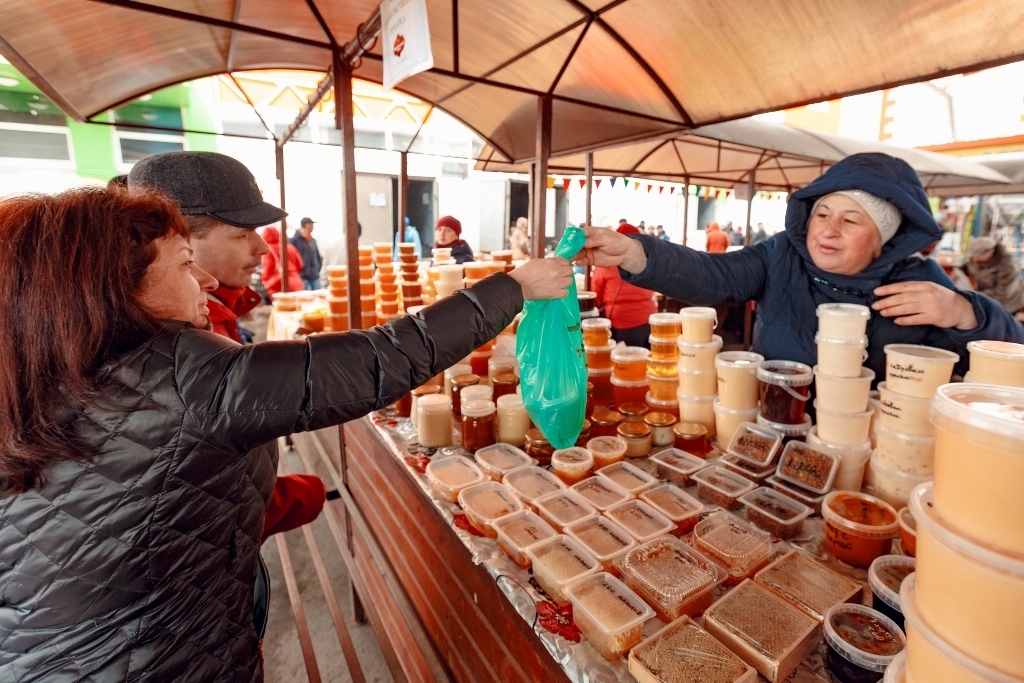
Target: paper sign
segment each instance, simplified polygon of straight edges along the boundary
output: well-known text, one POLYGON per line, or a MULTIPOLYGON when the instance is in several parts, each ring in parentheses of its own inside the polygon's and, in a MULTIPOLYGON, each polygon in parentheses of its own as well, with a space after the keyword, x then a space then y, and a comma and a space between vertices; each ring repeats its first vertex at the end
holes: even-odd
POLYGON ((431 68, 434 65, 427 16, 426 0, 384 0, 381 5, 382 36, 383 40, 383 87, 390 90, 406 78, 431 68))

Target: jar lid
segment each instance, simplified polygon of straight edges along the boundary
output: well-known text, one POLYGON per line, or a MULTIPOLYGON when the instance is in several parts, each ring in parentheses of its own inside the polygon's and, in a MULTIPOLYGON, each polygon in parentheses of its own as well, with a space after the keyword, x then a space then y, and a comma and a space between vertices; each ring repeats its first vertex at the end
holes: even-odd
POLYGON ((982 384, 947 384, 939 387, 933 400, 931 409, 932 421, 950 431, 962 430, 965 425, 1017 441, 1024 440, 1024 389, 982 384))
POLYGON ((646 361, 650 355, 650 351, 644 347, 626 346, 612 349, 611 356, 613 362, 629 362, 646 361))
POLYGON ((497 385, 513 385, 518 383, 518 377, 512 372, 497 374, 492 381, 492 384, 497 385))
POLYGON ((642 380, 634 381, 621 380, 613 375, 610 379, 610 383, 615 386, 630 388, 637 388, 647 386, 650 384, 646 377, 642 380))
POLYGON ((579 290, 577 294, 577 299, 596 299, 596 292, 589 291, 585 290, 579 290))
POLYGON ((651 431, 650 427, 643 422, 627 422, 619 425, 617 430, 620 437, 628 439, 644 438, 650 435, 651 431))
POLYGON ((818 305, 816 312, 817 317, 835 316, 838 317, 860 317, 866 319, 870 318, 870 310, 867 306, 855 304, 839 303, 827 303, 818 305))
POLYGON ((437 394, 441 392, 441 387, 433 384, 428 384, 412 389, 411 394, 416 397, 422 397, 434 394, 437 394))
POLYGON ((611 319, 598 317, 596 318, 591 318, 580 321, 582 329, 611 329, 611 319))
POLYGON ((464 374, 452 377, 452 385, 461 387, 474 385, 478 384, 480 377, 475 374, 464 374))
POLYGON ((652 394, 648 393, 645 398, 645 402, 652 408, 658 411, 664 412, 666 409, 671 410, 677 410, 679 404, 678 400, 661 400, 653 398, 652 394))
POLYGON ((814 380, 814 375, 811 367, 805 364, 793 361, 779 360, 767 360, 760 363, 757 370, 757 379, 762 382, 775 385, 802 386, 810 385, 814 380))
POLYGON ((868 582, 873 594, 890 607, 898 611, 900 610, 899 593, 902 582, 908 575, 916 570, 916 558, 900 555, 884 555, 875 559, 871 564, 868 571, 868 582))
POLYGON ((747 366, 752 372, 756 370, 758 364, 764 361, 764 357, 760 354, 742 351, 726 351, 716 355, 715 360, 716 366, 728 365, 747 366))
POLYGON ((669 427, 675 424, 677 421, 676 417, 670 414, 661 412, 650 412, 645 415, 644 423, 652 427, 669 427))
POLYGON ((600 410, 594 412, 591 416, 591 420, 594 425, 605 426, 610 426, 619 424, 623 418, 622 414, 616 411, 606 410, 600 410))
POLYGON ((682 316, 676 313, 655 313, 650 315, 649 320, 649 325, 656 325, 681 324, 682 316))
POLYGON ((610 341, 606 344, 601 346, 584 346, 585 352, 589 353, 608 352, 613 352, 616 348, 618 344, 614 341, 610 341))
POLYGON ((682 318, 699 318, 703 319, 708 318, 713 318, 717 321, 717 313, 716 309, 709 307, 686 307, 688 308, 681 309, 678 315, 682 318))
POLYGON ((452 408, 452 400, 448 395, 436 393, 418 398, 418 409, 430 412, 449 410, 452 408))
POLYGON ((707 437, 708 429, 703 425, 698 423, 684 422, 678 422, 673 427, 673 433, 677 436, 689 440, 695 440, 707 437))
POLYGON ((960 358, 958 354, 947 350, 923 345, 901 344, 888 344, 883 347, 886 354, 895 353, 913 356, 916 362, 948 364, 958 362, 960 358))
POLYGON ((829 646, 854 666, 881 674, 898 654, 906 648, 906 636, 893 620, 873 609, 865 606, 847 603, 842 603, 831 607, 824 618, 824 637, 829 646), (880 653, 887 650, 886 654, 880 653))
POLYGON ((723 340, 721 336, 713 334, 711 342, 690 342, 685 340, 681 337, 677 339, 676 343, 678 348, 682 351, 698 348, 709 348, 717 350, 722 348, 723 344, 723 340))
POLYGON ((539 445, 548 443, 548 440, 538 428, 531 428, 525 433, 525 438, 528 443, 539 445))
POLYGON ((860 348, 866 348, 868 345, 868 337, 864 336, 858 339, 840 339, 825 337, 819 334, 816 334, 814 340, 816 344, 824 343, 838 345, 847 345, 856 346, 860 348))
POLYGON ((496 410, 494 402, 487 400, 472 400, 461 404, 461 412, 463 417, 484 417, 493 414, 496 410))
POLYGON ((618 406, 618 411, 623 417, 639 415, 644 415, 649 411, 649 407, 645 403, 632 402, 624 403, 618 406))
POLYGON ((803 421, 799 424, 785 424, 772 421, 765 418, 759 411, 756 417, 756 424, 767 427, 781 434, 785 437, 789 437, 806 436, 812 427, 813 423, 810 415, 805 414, 803 421))
POLYGON ((496 401, 497 406, 506 409, 522 408, 524 404, 521 395, 513 393, 500 396, 496 401))
POLYGON ((883 500, 867 494, 849 491, 834 491, 826 495, 822 503, 822 515, 826 521, 846 532, 852 532, 859 536, 879 539, 895 537, 899 528, 896 510, 883 500), (878 514, 871 516, 867 514, 870 509, 878 510, 878 514))
POLYGON ((1024 362, 1024 344, 1019 344, 1010 342, 990 340, 983 340, 979 341, 972 341, 967 344, 967 348, 970 353, 1002 360, 1010 360, 1024 362))

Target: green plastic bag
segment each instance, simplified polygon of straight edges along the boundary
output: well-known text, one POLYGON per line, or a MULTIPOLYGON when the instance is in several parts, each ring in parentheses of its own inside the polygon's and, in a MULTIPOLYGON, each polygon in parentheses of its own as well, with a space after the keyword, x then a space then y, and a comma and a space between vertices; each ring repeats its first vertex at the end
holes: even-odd
MULTIPOLYGON (((517 357, 520 364, 520 383, 524 405, 532 420, 556 450, 573 446, 581 431, 585 417, 587 373, 581 328, 581 318, 574 280, 563 299, 528 301, 524 304, 524 315, 517 330, 517 357)), ((571 260, 583 248, 586 237, 581 229, 570 225, 559 242, 553 255, 571 260)))

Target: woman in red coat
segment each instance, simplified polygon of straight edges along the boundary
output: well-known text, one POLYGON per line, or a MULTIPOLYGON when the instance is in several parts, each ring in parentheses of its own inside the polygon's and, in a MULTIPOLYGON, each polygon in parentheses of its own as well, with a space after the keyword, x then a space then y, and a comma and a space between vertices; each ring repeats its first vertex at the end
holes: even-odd
MULTIPOLYGON (((262 237, 270 249, 269 253, 262 255, 261 260, 262 267, 261 278, 268 294, 271 298, 282 290, 281 283, 281 271, 279 267, 280 255, 280 232, 277 227, 269 226, 263 230, 262 237)), ((295 247, 289 243, 287 247, 288 263, 288 291, 292 292, 301 291, 305 288, 300 275, 303 265, 301 256, 295 247)))
MULTIPOLYGON (((592 290, 596 293, 598 306, 603 310, 603 315, 611 320, 612 328, 612 338, 628 345, 649 348, 650 325, 649 316, 657 311, 653 291, 641 288, 623 281, 617 267, 597 267, 591 282, 592 290)), ((621 223, 616 230, 623 234, 640 233, 637 228, 627 223, 621 223)))

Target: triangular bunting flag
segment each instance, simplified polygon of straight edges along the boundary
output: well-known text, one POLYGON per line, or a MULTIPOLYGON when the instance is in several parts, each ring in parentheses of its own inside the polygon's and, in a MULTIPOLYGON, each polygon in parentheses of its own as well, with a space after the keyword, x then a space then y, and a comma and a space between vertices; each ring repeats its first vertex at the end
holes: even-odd
POLYGON ((595 182, 597 188, 599 188, 602 182, 602 179, 596 179, 595 182))
POLYGON ((659 186, 659 194, 662 194, 665 188, 665 186, 661 185, 663 186, 659 186))
POLYGON ((614 188, 616 186, 616 182, 617 182, 619 178, 617 177, 612 177, 610 181, 611 185, 614 188))
POLYGON ((552 176, 548 176, 546 179, 546 187, 549 189, 554 189, 555 185, 555 178, 552 176))
POLYGON ((649 194, 651 191, 653 186, 651 185, 653 184, 647 184, 646 186, 646 190, 649 194))
POLYGON ((579 178, 579 184, 582 190, 586 185, 586 180, 585 178, 581 178, 580 180, 579 178))
POLYGON ((565 179, 563 179, 563 191, 566 192, 568 191, 571 181, 570 177, 565 179))
POLYGON ((634 191, 638 190, 640 187, 641 183, 637 181, 634 181, 633 183, 633 187, 634 191))

